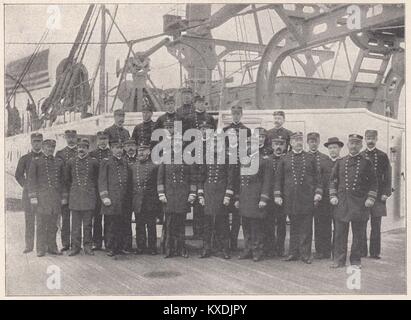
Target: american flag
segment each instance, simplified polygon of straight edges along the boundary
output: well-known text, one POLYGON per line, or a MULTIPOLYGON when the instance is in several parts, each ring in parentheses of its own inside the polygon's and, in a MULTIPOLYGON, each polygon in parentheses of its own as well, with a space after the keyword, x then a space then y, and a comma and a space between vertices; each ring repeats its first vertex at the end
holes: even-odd
MULTIPOLYGON (((31 65, 27 73, 23 79, 22 83, 29 91, 34 90, 51 87, 48 66, 49 52, 49 48, 38 53, 31 65)), ((31 56, 28 56, 23 58, 13 61, 7 64, 6 68, 5 87, 7 95, 11 94, 16 84, 16 80, 20 78, 31 56)), ((22 92, 23 90, 20 86, 16 92, 22 92)))

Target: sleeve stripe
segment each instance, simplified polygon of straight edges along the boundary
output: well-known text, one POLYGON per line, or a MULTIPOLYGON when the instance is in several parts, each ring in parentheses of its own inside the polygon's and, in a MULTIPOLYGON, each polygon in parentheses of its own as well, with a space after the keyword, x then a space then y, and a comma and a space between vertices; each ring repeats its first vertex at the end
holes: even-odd
POLYGON ((270 197, 264 194, 261 194, 261 198, 270 199, 270 197))
POLYGON ((101 197, 108 196, 108 191, 105 190, 105 191, 100 192, 100 195, 101 197))
POLYGON ((226 191, 226 195, 227 194, 233 195, 234 193, 235 192, 229 189, 227 189, 226 191))
POLYGON ((280 191, 274 191, 274 195, 279 195, 277 196, 281 195, 281 192, 280 191))

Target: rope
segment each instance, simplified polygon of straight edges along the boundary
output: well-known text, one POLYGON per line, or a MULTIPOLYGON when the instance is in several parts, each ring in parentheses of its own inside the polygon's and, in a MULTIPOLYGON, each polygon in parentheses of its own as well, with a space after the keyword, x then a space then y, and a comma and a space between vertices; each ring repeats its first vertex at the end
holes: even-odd
POLYGON ((270 11, 269 9, 265 10, 267 11, 270 22, 271 28, 274 35, 275 32, 273 26, 273 24, 270 11))

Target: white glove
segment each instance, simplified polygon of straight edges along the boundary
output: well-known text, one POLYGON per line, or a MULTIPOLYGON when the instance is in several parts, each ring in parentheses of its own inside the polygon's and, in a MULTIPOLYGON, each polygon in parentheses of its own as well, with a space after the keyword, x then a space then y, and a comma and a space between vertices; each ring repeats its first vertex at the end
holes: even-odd
POLYGON ((230 198, 228 197, 224 197, 223 204, 224 206, 228 206, 230 203, 230 198))
POLYGON ((322 200, 322 196, 319 194, 315 194, 314 198, 314 202, 318 202, 322 200))
POLYGON ((167 202, 167 199, 165 195, 163 194, 161 195, 159 195, 159 200, 164 204, 168 203, 167 202))
POLYGON ((104 198, 102 201, 105 206, 110 206, 112 204, 110 199, 108 198, 104 198))
POLYGON ((367 198, 367 200, 365 202, 365 207, 369 208, 373 206, 375 201, 375 200, 371 198, 367 198))
POLYGON ((191 203, 193 203, 196 197, 194 194, 190 194, 188 198, 188 202, 191 203))
POLYGON ((258 203, 259 209, 265 208, 264 207, 266 206, 266 202, 263 201, 259 201, 259 205, 258 203))
POLYGON ((200 205, 203 206, 205 205, 205 200, 203 196, 199 196, 198 199, 200 205))
POLYGON ((330 198, 330 203, 335 206, 336 205, 338 204, 338 198, 334 196, 330 198))
POLYGON ((381 197, 381 201, 385 202, 388 198, 388 196, 386 195, 382 195, 381 197))
POLYGON ((64 198, 61 200, 61 204, 64 205, 68 204, 68 202, 66 198, 64 198))
POLYGON ((30 202, 32 205, 37 205, 38 203, 38 199, 36 198, 32 198, 31 197, 30 202))
POLYGON ((283 202, 282 198, 280 197, 275 197, 274 200, 275 204, 279 206, 282 206, 283 202))
POLYGON ((237 208, 238 210, 240 203, 239 205, 239 200, 236 200, 234 204, 235 208, 237 208))

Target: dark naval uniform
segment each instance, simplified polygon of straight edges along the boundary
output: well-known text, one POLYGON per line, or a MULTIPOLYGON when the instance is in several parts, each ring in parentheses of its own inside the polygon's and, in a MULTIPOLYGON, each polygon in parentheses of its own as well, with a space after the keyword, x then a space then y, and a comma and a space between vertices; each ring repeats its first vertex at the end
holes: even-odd
MULTIPOLYGON (((392 192, 391 179, 392 172, 391 171, 391 165, 387 154, 376 148, 372 150, 367 149, 361 153, 362 155, 372 162, 377 177, 378 187, 377 197, 373 207, 370 208, 371 218, 371 228, 369 252, 370 256, 375 257, 379 257, 381 250, 381 223, 382 217, 387 215, 386 206, 386 201, 381 200, 382 195, 391 196, 392 192)), ((363 256, 367 256, 368 254, 366 227, 365 230, 365 237, 363 247, 363 256)))
MULTIPOLYGON (((102 247, 103 237, 103 228, 102 219, 103 215, 101 213, 101 207, 102 205, 100 197, 96 189, 97 198, 93 216, 93 222, 92 231, 93 243, 94 247, 99 249, 102 247)), ((103 149, 98 147, 89 153, 90 157, 94 158, 98 161, 99 167, 103 159, 108 158, 111 153, 109 147, 103 149)))
MULTIPOLYGON (((237 244, 239 232, 241 224, 241 218, 239 214, 238 210, 234 205, 234 201, 239 199, 238 198, 240 186, 240 181, 239 176, 233 182, 234 195, 232 203, 229 207, 229 211, 231 214, 230 239, 230 250, 237 250, 237 244)), ((247 136, 251 136, 251 129, 246 126, 241 122, 236 123, 232 122, 227 126, 223 128, 224 133, 225 132, 230 129, 234 129, 237 135, 237 139, 239 139, 239 133, 240 129, 245 129, 247 132, 247 136)), ((234 169, 237 172, 239 172, 239 168, 240 162, 238 158, 239 156, 238 146, 237 144, 236 151, 230 150, 231 148, 230 146, 228 150, 229 156, 235 151, 237 159, 237 163, 234 169)), ((228 140, 227 143, 228 146, 228 140)))
POLYGON ((275 204, 272 197, 273 193, 274 184, 277 177, 278 164, 280 163, 282 156, 277 156, 273 154, 269 158, 271 163, 272 175, 272 188, 270 192, 271 199, 269 201, 267 209, 267 213, 264 224, 265 228, 265 235, 264 250, 266 255, 271 256, 271 255, 284 256, 285 241, 286 233, 286 216, 284 213, 283 207, 275 204))
POLYGON ((279 164, 274 187, 274 196, 283 198, 284 214, 288 215, 290 222, 290 237, 289 256, 295 259, 300 258, 306 262, 311 256, 312 230, 312 224, 314 204, 314 194, 322 194, 321 181, 314 156, 304 151, 298 153, 291 151, 282 157, 279 164))
POLYGON ((187 117, 187 122, 188 128, 191 128, 200 129, 200 127, 206 123, 208 127, 213 128, 211 129, 216 129, 216 122, 212 115, 211 115, 205 111, 200 112, 196 110, 191 114, 191 115, 187 117))
POLYGON ((97 160, 88 155, 83 158, 77 156, 69 160, 65 167, 65 173, 66 181, 69 192, 69 208, 72 213, 72 251, 76 252, 81 249, 82 239, 82 226, 83 228, 83 245, 85 250, 91 251, 92 245, 92 219, 97 201, 97 185, 99 164, 97 160))
POLYGON ((191 128, 192 123, 190 122, 190 118, 194 117, 195 111, 195 109, 193 105, 191 104, 187 104, 180 106, 176 111, 176 116, 180 119, 182 120, 183 129, 183 133, 186 130, 191 128))
POLYGON ((34 246, 35 226, 35 213, 32 209, 32 207, 29 200, 28 193, 27 179, 30 166, 32 160, 37 158, 41 156, 43 152, 36 152, 32 151, 22 156, 20 159, 19 159, 15 173, 15 179, 23 189, 22 198, 25 220, 25 251, 29 252, 33 250, 34 246))
POLYGON ((227 164, 204 164, 200 166, 200 177, 198 187, 198 198, 204 198, 204 205, 203 238, 204 250, 208 252, 212 249, 213 233, 215 236, 217 247, 223 250, 224 254, 228 256, 229 248, 230 231, 229 224, 229 218, 227 208, 224 204, 224 198, 230 201, 234 193, 233 188, 234 166, 231 165, 227 164))
POLYGON ((176 121, 182 121, 182 120, 176 112, 171 112, 173 113, 167 112, 165 112, 165 113, 158 117, 155 124, 155 129, 161 128, 164 129, 166 128, 166 123, 168 123, 176 121))
POLYGON ((163 207, 165 214, 165 219, 163 227, 165 231, 163 239, 166 253, 166 256, 175 255, 186 255, 185 242, 185 225, 186 215, 190 210, 190 203, 187 201, 190 194, 196 194, 196 184, 197 182, 195 170, 195 166, 191 166, 184 164, 165 164, 163 163, 159 166, 157 178, 157 189, 159 197, 165 195, 167 202, 163 207))
POLYGON ((52 156, 47 156, 44 154, 37 158, 33 158, 29 169, 28 178, 28 195, 30 199, 37 198, 38 203, 36 207, 36 218, 37 226, 36 247, 38 254, 43 254, 47 251, 51 253, 57 253, 56 235, 57 231, 57 220, 62 210, 62 199, 67 200, 68 196, 64 180, 64 166, 63 162, 60 158, 52 156))
POLYGON ((129 187, 129 170, 127 162, 124 157, 118 158, 111 154, 108 158, 102 160, 99 171, 98 187, 100 196, 103 202, 101 212, 104 216, 105 222, 105 230, 107 241, 105 247, 111 252, 115 254, 121 251, 122 228, 121 230, 124 212, 127 206, 127 199, 129 187), (104 199, 108 199, 112 202, 109 206, 104 205, 104 199))
POLYGON ((110 142, 114 141, 118 141, 122 143, 123 143, 130 138, 130 135, 128 130, 123 127, 118 126, 115 124, 112 125, 104 130, 104 133, 106 133, 108 137, 110 142))
POLYGON ((158 171, 158 166, 152 162, 151 157, 147 157, 149 158, 143 161, 138 160, 130 166, 131 170, 132 188, 132 208, 134 212, 136 221, 136 235, 137 249, 141 252, 148 248, 152 254, 156 253, 157 239, 156 224, 156 220, 161 210, 161 205, 159 201, 156 187, 158 171))
MULTIPOLYGON (((62 206, 62 210, 61 214, 62 218, 61 225, 61 238, 63 249, 67 249, 70 248, 71 235, 70 226, 70 211, 68 204, 62 206)), ((56 157, 61 159, 64 165, 71 159, 77 156, 77 146, 71 148, 67 146, 64 148, 56 152, 56 157)))
POLYGON ((271 163, 268 156, 264 156, 259 149, 255 154, 250 156, 250 165, 241 164, 240 169, 239 213, 242 219, 242 224, 244 233, 245 249, 242 258, 251 257, 256 260, 260 260, 263 253, 264 229, 264 224, 266 215, 267 205, 270 198, 272 175, 271 163), (257 160, 257 156, 259 161, 257 172, 246 172, 253 166, 252 162, 257 160), (266 202, 265 208, 259 208, 259 201, 266 202))
POLYGON ((270 142, 267 144, 271 145, 271 140, 276 137, 280 136, 285 138, 286 142, 286 146, 285 153, 291 150, 290 139, 292 133, 293 132, 283 127, 279 127, 281 128, 273 128, 267 131, 267 140, 270 142))
POLYGON ((353 237, 351 249, 350 261, 352 265, 360 265, 361 261, 361 247, 362 243, 364 226, 370 214, 370 209, 364 206, 367 198, 376 199, 378 186, 375 172, 372 163, 360 154, 354 156, 348 155, 337 161, 332 171, 330 179, 330 198, 334 197, 338 197, 338 204, 334 207, 335 230, 335 238, 334 259, 336 264, 340 266, 345 266, 347 254, 347 246, 349 227, 349 223, 351 222, 353 237))
POLYGON ((331 173, 331 171, 335 163, 326 155, 318 151, 314 152, 308 152, 315 157, 318 172, 320 172, 322 184, 323 196, 321 201, 314 207, 314 229, 315 249, 317 258, 331 258, 332 240, 332 208, 329 200, 329 180, 331 173))
POLYGON ((152 149, 153 145, 154 147, 153 141, 151 141, 151 137, 152 133, 156 127, 156 123, 152 120, 148 120, 150 121, 140 123, 140 124, 136 125, 133 131, 132 136, 132 137, 135 141, 137 146, 139 146, 143 144, 146 145, 150 145, 152 149))

